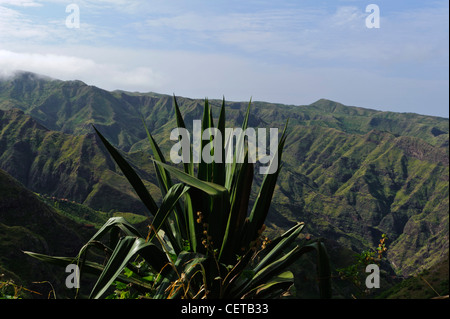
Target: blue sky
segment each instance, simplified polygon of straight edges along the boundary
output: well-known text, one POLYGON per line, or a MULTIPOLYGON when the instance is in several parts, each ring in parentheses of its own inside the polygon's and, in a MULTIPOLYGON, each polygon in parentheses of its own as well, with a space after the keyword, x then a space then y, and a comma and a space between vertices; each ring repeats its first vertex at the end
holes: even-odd
POLYGON ((346 104, 386 111, 407 112, 449 117, 449 12, 448 1, 374 0, 369 1, 347 0, 248 1, 222 0, 103 0, 99 1, 77 0, 0 0, 0 75, 7 75, 18 69, 32 71, 65 80, 77 79, 108 90, 119 89, 144 92, 150 91, 196 98, 223 98, 235 101, 255 100, 298 105, 310 104, 322 97, 346 104), (366 7, 373 3, 380 8, 380 28, 366 28, 366 7), (65 11, 68 4, 76 4, 79 9, 79 28, 68 28, 65 21, 71 13, 65 11))

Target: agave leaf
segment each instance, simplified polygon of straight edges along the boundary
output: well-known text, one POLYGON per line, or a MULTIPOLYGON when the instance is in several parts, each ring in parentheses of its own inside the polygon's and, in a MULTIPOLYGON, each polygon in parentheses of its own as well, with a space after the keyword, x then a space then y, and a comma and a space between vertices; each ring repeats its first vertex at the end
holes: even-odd
MULTIPOLYGON (((182 246, 180 242, 180 236, 185 239, 186 235, 184 228, 184 212, 181 208, 179 201, 176 201, 174 209, 170 211, 171 213, 164 219, 165 228, 168 232, 168 236, 174 244, 178 243, 177 248, 181 248, 182 246)), ((164 199, 166 197, 169 190, 172 186, 165 190, 164 182, 162 180, 160 173, 160 169, 157 163, 153 162, 155 168, 155 172, 160 185, 161 191, 164 199)), ((156 214, 160 214, 161 206, 156 214)))
POLYGON ((297 224, 296 225, 292 227, 281 235, 273 239, 266 245, 268 250, 272 249, 274 247, 279 244, 279 242, 286 238, 287 238, 290 236, 300 228, 300 233, 303 228, 304 228, 304 222, 297 222, 297 224))
POLYGON ((257 272, 252 278, 239 286, 235 290, 235 295, 240 296, 247 291, 252 289, 270 280, 274 276, 276 276, 282 272, 294 262, 303 254, 314 250, 314 247, 305 246, 303 247, 297 246, 288 253, 265 267, 257 272))
POLYGON ((125 159, 120 154, 103 136, 94 126, 94 129, 107 149, 110 154, 116 162, 140 198, 149 211, 151 215, 156 214, 158 208, 154 200, 144 185, 142 181, 133 169, 125 159))
POLYGON ((249 217, 249 222, 246 224, 244 246, 248 245, 252 241, 256 238, 258 232, 264 223, 268 213, 278 177, 281 167, 281 158, 286 136, 287 122, 280 139, 277 151, 273 156, 278 156, 278 162, 272 162, 271 165, 276 165, 274 173, 265 175, 249 217))
POLYGON ((142 237, 138 230, 134 228, 131 224, 122 217, 113 217, 108 219, 106 223, 91 237, 87 244, 83 246, 78 255, 81 256, 91 245, 97 241, 102 237, 109 232, 110 238, 110 247, 111 249, 115 247, 120 237, 120 230, 127 236, 133 236, 142 237))
POLYGON ((183 251, 177 256, 177 259, 174 264, 171 265, 170 269, 170 273, 164 278, 159 286, 157 291, 153 299, 165 299, 170 297, 170 293, 171 291, 170 286, 178 283, 182 284, 182 276, 185 278, 189 278, 190 273, 185 271, 192 271, 192 265, 196 263, 201 263, 206 259, 201 254, 183 251))
POLYGON ((192 291, 194 285, 193 278, 197 273, 201 273, 202 277, 202 283, 205 283, 207 280, 207 276, 205 272, 205 268, 203 264, 207 259, 203 255, 194 253, 185 256, 184 260, 192 258, 183 263, 181 262, 176 265, 178 269, 178 274, 182 277, 180 282, 183 282, 183 287, 179 289, 174 293, 169 294, 168 299, 174 299, 179 297, 181 293, 184 293, 183 297, 188 296, 193 299, 195 293, 196 295, 198 287, 194 287, 195 291, 192 291))
POLYGON ((217 128, 221 132, 222 136, 221 146, 222 156, 221 162, 214 162, 213 171, 213 182, 222 186, 226 185, 225 184, 225 140, 224 142, 225 134, 225 99, 223 98, 222 102, 222 106, 220 112, 217 128))
MULTIPOLYGON (((190 187, 180 183, 176 184, 169 189, 160 206, 152 222, 153 230, 152 236, 150 237, 149 242, 151 242, 155 235, 159 230, 162 226, 168 216, 172 211, 175 206, 178 202, 181 197, 188 191, 190 187)), ((166 229, 166 233, 168 232, 166 229)))
POLYGON ((282 295, 286 293, 293 284, 293 282, 281 282, 279 283, 275 283, 269 287, 267 288, 261 289, 261 291, 258 291, 256 296, 255 297, 255 298, 262 299, 273 299, 278 298, 282 295))
POLYGON ((227 262, 232 262, 231 259, 235 255, 241 255, 240 249, 242 244, 241 240, 244 223, 247 213, 253 177, 253 164, 245 160, 238 172, 238 176, 236 185, 232 190, 230 201, 230 212, 228 216, 228 220, 225 220, 226 226, 223 242, 219 256, 219 260, 227 262))
MULTIPOLYGON (((173 212, 172 217, 166 216, 165 218, 170 224, 171 228, 176 227, 176 230, 167 233, 174 245, 176 244, 178 253, 182 247, 182 238, 186 238, 186 222, 187 218, 180 204, 177 199, 173 212)), ((169 172, 156 162, 153 162, 156 174, 163 197, 165 197, 173 185, 169 172)), ((150 133, 143 118, 142 118, 149 142, 150 142, 154 156, 157 160, 163 163, 167 163, 159 147, 150 133)), ((174 98, 177 113, 181 115, 175 97, 174 98)), ((184 122, 180 116, 181 122, 178 121, 181 126, 184 126, 184 122)), ((161 206, 157 213, 161 214, 161 206)))
POLYGON ((247 292, 242 298, 250 298, 248 297, 257 298, 269 298, 273 296, 279 296, 280 293, 285 291, 294 284, 294 274, 290 271, 285 271, 260 285, 247 292))
POLYGON ((197 252, 197 245, 196 224, 196 219, 194 215, 193 204, 193 203, 190 195, 188 191, 185 195, 185 212, 187 216, 187 221, 186 225, 188 237, 189 244, 190 248, 193 252, 197 252))
POLYGON ((209 182, 203 181, 182 171, 177 168, 158 161, 154 159, 151 159, 156 162, 170 172, 173 176, 177 177, 180 181, 188 185, 198 189, 212 196, 220 196, 222 193, 227 192, 227 189, 220 185, 209 182))
POLYGON ((225 135, 226 143, 225 141, 226 149, 226 157, 228 157, 228 153, 233 152, 233 160, 226 163, 225 168, 226 173, 225 180, 225 188, 231 189, 234 182, 237 177, 235 173, 236 167, 237 166, 236 159, 240 157, 244 151, 244 136, 245 138, 244 132, 246 131, 248 124, 248 120, 250 112, 251 100, 250 101, 247 108, 246 114, 244 118, 242 126, 242 130, 236 139, 236 146, 234 151, 231 147, 231 143, 233 142, 233 136, 231 135, 227 138, 225 135))
POLYGON ((146 260, 156 271, 160 271, 164 266, 167 261, 165 263, 165 254, 161 251, 154 244, 148 243, 143 239, 130 236, 121 238, 98 279, 90 295, 90 298, 98 299, 104 294, 114 281, 121 273, 131 259, 139 253, 144 256, 147 256, 146 260))
POLYGON ((329 257, 324 244, 321 240, 317 240, 319 241, 309 244, 316 249, 317 253, 317 272, 319 284, 320 297, 323 299, 328 299, 332 297, 331 280, 331 271, 330 266, 329 257))
POLYGON ((317 273, 319 284, 320 297, 324 299, 331 298, 332 293, 331 286, 331 273, 329 259, 324 244, 319 240, 302 247, 298 246, 282 257, 258 271, 252 279, 244 288, 250 289, 270 278, 288 267, 302 255, 308 252, 316 250, 317 255, 317 273))
MULTIPOLYGON (((170 178, 170 174, 162 168, 155 164, 155 168, 160 186, 161 191, 163 196, 165 195, 172 185, 171 179, 170 178)), ((142 121, 149 141, 153 152, 153 156, 160 162, 167 163, 162 152, 152 136, 149 131, 144 119, 142 117, 142 121)))
POLYGON ((226 298, 238 298, 238 296, 233 293, 240 287, 249 280, 242 280, 241 275, 244 270, 248 265, 252 258, 253 254, 248 253, 243 256, 239 260, 229 272, 228 272, 223 281, 223 296, 226 298))
POLYGON ((271 249, 267 248, 269 252, 259 263, 254 270, 257 272, 273 261, 275 259, 282 254, 283 249, 289 246, 298 236, 304 227, 304 223, 299 223, 293 227, 281 236, 280 235, 280 240, 277 240, 277 244, 271 249))
POLYGON ((224 192, 221 196, 217 196, 213 198, 211 211, 210 211, 208 220, 209 226, 208 233, 212 238, 213 243, 211 247, 214 249, 221 249, 223 243, 225 230, 227 226, 227 222, 230 211, 230 201, 228 192, 224 192))
POLYGON ((185 211, 187 223, 187 231, 189 235, 189 241, 191 248, 194 252, 199 252, 202 250, 202 246, 198 245, 197 241, 198 239, 197 235, 200 226, 195 222, 196 218, 195 214, 200 210, 209 216, 210 204, 209 200, 206 204, 201 199, 205 196, 201 193, 203 192, 214 198, 212 200, 222 200, 228 196, 228 193, 226 188, 220 185, 209 182, 203 181, 176 168, 152 159, 162 166, 182 182, 192 187, 186 194, 185 199, 185 211), (203 209, 201 207, 209 208, 207 212, 203 209))
POLYGON ((254 167, 253 163, 248 162, 248 153, 246 159, 240 167, 236 186, 233 188, 231 201, 232 207, 233 218, 231 222, 232 227, 234 227, 235 231, 241 231, 244 224, 245 219, 247 216, 248 206, 250 198, 253 179, 254 167))
MULTIPOLYGON (((176 119, 177 123, 177 127, 182 128, 186 128, 185 124, 176 99, 175 94, 173 98, 174 103, 176 119)), ((193 176, 194 175, 193 156, 192 147, 191 145, 190 154, 190 159, 189 163, 183 163, 185 172, 188 174, 193 176)))
MULTIPOLYGON (((202 152, 204 148, 212 139, 210 137, 210 141, 204 140, 201 136, 201 140, 199 152, 200 158, 200 162, 198 166, 198 170, 197 177, 202 180, 207 181, 211 181, 212 168, 212 164, 206 163, 203 159, 202 152)), ((205 100, 202 123, 202 128, 201 132, 205 132, 210 128, 214 127, 212 120, 211 111, 209 105, 208 99, 205 100)))
POLYGON ((272 276, 278 274, 279 270, 283 270, 294 262, 298 257, 307 252, 312 250, 314 248, 306 247, 301 247, 297 246, 288 253, 265 267, 257 272, 253 278, 251 285, 253 285, 262 281, 270 279, 272 276))
POLYGON ((111 229, 116 228, 122 231, 128 236, 133 236, 142 237, 138 230, 134 228, 131 224, 122 217, 111 217, 113 218, 109 218, 107 222, 93 235, 89 241, 89 242, 100 239, 101 237, 109 231, 111 231, 111 229))
MULTIPOLYGON (((36 259, 52 264, 64 267, 70 264, 77 264, 78 262, 78 258, 76 257, 58 257, 27 251, 22 251, 26 254, 36 259)), ((95 274, 100 273, 102 268, 100 264, 94 263, 87 263, 87 269, 91 271, 90 272, 95 274)))
MULTIPOLYGON (((78 262, 78 257, 59 257, 42 254, 26 251, 24 253, 34 258, 47 263, 63 267, 65 267, 70 264, 78 264, 80 267, 80 273, 87 273, 98 276, 102 273, 104 266, 100 264, 90 261, 85 261, 80 264, 78 262)), ((138 285, 149 290, 152 286, 144 282, 131 277, 127 277, 121 274, 116 279, 127 284, 131 283, 135 285, 138 285)))
POLYGON ((164 156, 162 152, 151 134, 145 122, 144 118, 141 118, 142 121, 149 141, 153 152, 153 156, 160 161, 165 163, 166 161, 164 156))

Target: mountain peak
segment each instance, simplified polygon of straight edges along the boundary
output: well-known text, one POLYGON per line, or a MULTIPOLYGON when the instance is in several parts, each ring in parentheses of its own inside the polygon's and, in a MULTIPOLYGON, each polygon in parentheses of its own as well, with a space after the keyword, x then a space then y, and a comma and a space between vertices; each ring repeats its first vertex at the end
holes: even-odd
POLYGON ((328 113, 338 113, 344 115, 361 115, 366 116, 381 113, 381 111, 369 108, 353 106, 345 105, 341 103, 328 99, 322 98, 308 105, 309 107, 313 107, 318 110, 328 113))
MULTIPOLYGON (((13 80, 32 81, 41 80, 52 81, 57 80, 48 76, 31 72, 27 71, 20 70, 16 70, 11 73, 4 76, 3 79, 5 80, 13 80)), ((1 81, 2 79, 3 78, 0 78, 1 81)))

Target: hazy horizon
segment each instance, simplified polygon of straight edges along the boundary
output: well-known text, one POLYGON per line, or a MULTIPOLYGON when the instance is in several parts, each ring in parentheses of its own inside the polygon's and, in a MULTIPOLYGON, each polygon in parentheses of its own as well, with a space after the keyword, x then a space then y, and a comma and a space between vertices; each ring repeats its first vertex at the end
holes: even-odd
POLYGON ((369 28, 367 22, 374 13, 367 10, 369 2, 351 0, 317 1, 216 1, 212 3, 204 0, 182 1, 104 0, 100 1, 78 0, 0 0, 0 74, 7 74, 19 69, 44 75, 61 80, 79 80, 109 91, 151 92, 197 98, 221 99, 224 95, 229 101, 245 101, 252 100, 292 105, 308 105, 322 98, 331 100, 344 104, 383 111, 406 112, 449 118, 448 1, 381 1, 373 2, 379 9, 379 28, 369 28))

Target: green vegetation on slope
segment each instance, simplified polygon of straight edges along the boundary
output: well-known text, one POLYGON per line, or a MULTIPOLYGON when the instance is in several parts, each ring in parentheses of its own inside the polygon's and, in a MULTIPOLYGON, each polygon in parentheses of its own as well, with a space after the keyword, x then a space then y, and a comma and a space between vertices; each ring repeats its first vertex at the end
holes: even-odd
MULTIPOLYGON (((8 111, 0 111, 0 168, 6 171, 31 190, 39 193, 85 204, 97 210, 108 211, 113 208, 127 212, 141 212, 144 208, 128 183, 105 152, 104 148, 93 134, 75 136, 49 130, 36 122, 33 118, 16 109, 8 111), (126 206, 120 206, 125 201, 127 202, 126 206)), ((156 183, 155 178, 148 180, 148 186, 152 189, 152 182, 156 183)))
MULTIPOLYGON (((45 298, 49 290, 47 285, 32 284, 33 282, 50 281, 56 285, 62 286, 66 275, 63 270, 40 264, 23 254, 23 250, 33 250, 45 253, 65 255, 71 255, 81 247, 86 239, 92 234, 92 230, 85 227, 60 214, 44 203, 35 195, 26 189, 16 180, 0 169, 0 271, 7 277, 1 280, 13 279, 16 283, 34 291, 41 292, 45 298)), ((58 289, 58 293, 67 294, 67 291, 58 289)))

